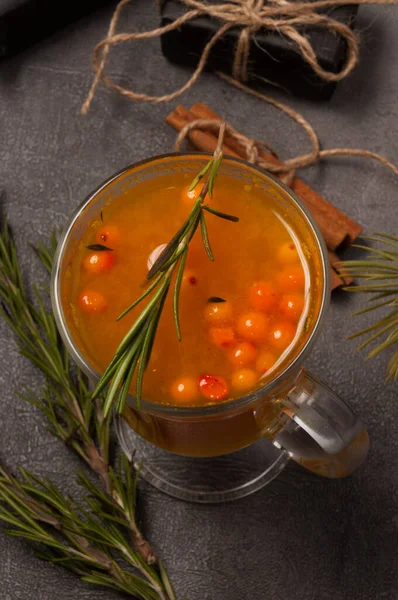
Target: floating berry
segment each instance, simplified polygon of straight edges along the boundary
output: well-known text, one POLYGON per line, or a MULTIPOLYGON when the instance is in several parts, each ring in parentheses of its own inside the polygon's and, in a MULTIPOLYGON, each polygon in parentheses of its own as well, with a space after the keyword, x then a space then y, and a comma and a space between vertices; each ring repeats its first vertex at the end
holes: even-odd
POLYGON ((108 226, 104 226, 99 229, 96 233, 96 242, 106 245, 110 246, 111 248, 115 248, 119 242, 121 236, 119 228, 117 226, 109 225, 108 226))
POLYGON ((201 185, 197 185, 193 190, 189 191, 190 184, 185 186, 184 186, 181 192, 181 199, 184 203, 189 205, 193 204, 198 197, 200 193, 201 189, 201 185))
POLYGON ((281 321, 275 324, 270 328, 269 335, 269 341, 273 348, 282 351, 286 349, 290 344, 293 340, 296 332, 296 328, 288 321, 281 321))
POLYGON ((187 377, 182 377, 175 380, 172 384, 170 390, 170 394, 173 399, 180 404, 190 404, 196 400, 199 396, 197 383, 193 378, 187 377))
POLYGON ((85 257, 82 264, 85 270, 94 274, 98 274, 103 272, 109 269, 114 265, 115 261, 115 256, 113 252, 109 251, 100 251, 102 252, 91 253, 85 257))
POLYGON ((277 258, 279 262, 283 265, 296 263, 300 261, 300 257, 296 246, 293 242, 289 242, 280 246, 277 252, 277 258))
POLYGON ((218 347, 224 349, 229 347, 233 345, 236 341, 235 333, 231 327, 212 327, 209 331, 210 340, 218 347))
MULTIPOLYGON (((184 186, 181 192, 181 199, 184 204, 191 206, 199 196, 200 192, 202 191, 203 185, 199 183, 193 190, 189 191, 189 188, 191 184, 184 186)), ((210 200, 209 196, 206 197, 206 203, 210 200)), ((213 200, 215 196, 215 192, 213 190, 213 200)))
POLYGON ((279 306, 280 313, 291 320, 296 321, 299 319, 303 311, 304 305, 304 296, 301 294, 287 294, 283 295, 280 301, 279 306))
POLYGON ((257 353, 256 347, 252 343, 248 342, 241 342, 230 351, 229 350, 228 357, 229 361, 236 366, 243 367, 249 365, 255 361, 257 353))
POLYGON ((92 290, 85 290, 80 294, 79 299, 79 304, 84 311, 89 312, 101 312, 105 310, 108 306, 104 296, 100 293, 96 291, 92 290))
POLYGON ((216 302, 212 303, 208 303, 205 307, 204 316, 207 322, 213 325, 218 325, 225 324, 229 323, 232 319, 233 313, 232 309, 232 305, 228 302, 216 302))
POLYGON ((304 292, 305 278, 303 267, 299 266, 293 266, 288 268, 287 268, 281 272, 276 276, 276 281, 283 292, 288 291, 297 291, 304 292))
POLYGON ((250 303, 255 309, 260 310, 269 311, 275 308, 278 302, 278 295, 276 290, 274 286, 269 282, 264 281, 256 283, 250 288, 249 297, 250 303))
POLYGON ((276 361, 276 356, 271 351, 263 350, 259 355, 256 361, 256 368, 259 373, 263 374, 268 372, 274 365, 276 361))
POLYGON ((201 393, 206 399, 211 400, 222 400, 227 398, 229 393, 229 388, 228 384, 224 378, 219 376, 207 375, 202 375, 199 379, 199 389, 201 393))
POLYGON ((245 368, 237 371, 232 375, 232 388, 236 391, 243 393, 247 392, 254 388, 258 382, 258 374, 254 370, 245 368))
POLYGON ((237 332, 240 337, 247 341, 250 341, 256 343, 261 343, 266 339, 269 326, 269 320, 262 312, 250 311, 240 316, 237 322, 237 332))

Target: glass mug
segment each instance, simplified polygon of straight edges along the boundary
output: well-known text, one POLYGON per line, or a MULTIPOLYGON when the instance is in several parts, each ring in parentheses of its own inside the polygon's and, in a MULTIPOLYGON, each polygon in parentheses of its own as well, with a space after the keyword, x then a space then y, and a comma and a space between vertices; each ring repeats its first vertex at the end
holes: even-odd
MULTIPOLYGON (((346 476, 355 470, 366 457, 369 445, 366 430, 348 405, 323 383, 302 368, 320 330, 329 302, 330 290, 328 254, 321 236, 311 215, 292 191, 268 173, 241 160, 225 158, 220 169, 228 176, 257 187, 258 193, 272 196, 300 227, 300 241, 309 247, 317 275, 313 282, 317 305, 303 345, 290 362, 275 378, 253 393, 216 405, 189 407, 163 405, 143 400, 141 411, 135 411, 135 398, 130 396, 123 416, 115 415, 116 431, 123 450, 141 471, 141 476, 161 490, 175 497, 198 502, 216 502, 238 498, 256 491, 271 481, 292 458, 311 471, 330 478, 346 476)), ((67 322, 62 303, 62 290, 69 259, 86 229, 104 207, 125 192, 150 178, 158 178, 179 171, 193 178, 208 160, 204 155, 192 153, 160 156, 137 163, 111 177, 89 196, 76 211, 60 239, 54 263, 51 288, 53 309, 60 334, 70 354, 80 368, 95 382, 99 375, 82 352, 77 328, 67 322)))

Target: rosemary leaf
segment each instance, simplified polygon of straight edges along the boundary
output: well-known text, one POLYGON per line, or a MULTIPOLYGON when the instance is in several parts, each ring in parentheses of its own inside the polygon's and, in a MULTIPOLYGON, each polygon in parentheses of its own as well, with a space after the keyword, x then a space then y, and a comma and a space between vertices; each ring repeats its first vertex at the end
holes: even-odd
POLYGON ((398 242, 396 237, 392 236, 382 236, 386 238, 387 239, 379 239, 382 237, 375 233, 373 235, 361 236, 361 239, 368 241, 376 242, 380 243, 381 242, 386 245, 390 247, 392 247, 398 249, 398 242), (386 241, 390 239, 391 237, 393 241, 386 241))
MULTIPOLYGON (((358 350, 362 350, 364 348, 372 342, 388 331, 395 325, 398 323, 398 320, 397 320, 393 322, 386 321, 388 322, 366 340, 359 345, 358 350)), ((363 333, 365 332, 361 332, 361 336, 363 333)))
POLYGON ((358 260, 344 261, 344 268, 347 269, 354 268, 359 270, 362 267, 364 267, 364 275, 368 270, 377 269, 386 270, 394 272, 398 272, 398 266, 385 261, 383 262, 372 261, 368 259, 366 260, 358 260))
POLYGON ((391 299, 389 299, 377 304, 374 304, 365 308, 360 310, 353 313, 353 316, 358 316, 377 309, 384 306, 393 306, 395 301, 391 302, 391 299))
POLYGON ((200 172, 194 179, 188 189, 189 192, 193 191, 198 184, 201 180, 209 171, 212 167, 214 163, 214 158, 212 158, 200 172))
POLYGON ((367 358, 371 358, 375 356, 386 349, 394 345, 398 342, 398 327, 395 327, 394 329, 385 341, 371 351, 369 353, 367 358))
POLYGON ((208 205, 204 205, 202 209, 217 216, 223 219, 228 220, 234 222, 238 222, 239 218, 233 215, 228 214, 217 210, 213 208, 208 205))
POLYGON ((117 322, 125 316, 152 292, 158 284, 161 278, 163 278, 161 272, 158 276, 151 284, 143 293, 140 297, 136 300, 117 317, 117 322))
POLYGON ((398 256, 398 252, 392 251, 382 250, 368 246, 363 245, 359 244, 352 244, 352 248, 355 248, 364 250, 370 252, 369 257, 373 254, 379 256, 380 256, 385 260, 391 261, 396 260, 398 256))
POLYGON ((213 191, 215 183, 215 180, 217 176, 219 168, 223 159, 223 156, 222 151, 214 162, 214 166, 210 174, 209 180, 208 193, 210 198, 212 199, 213 197, 213 191))
POLYGON ((172 584, 165 568, 162 561, 159 561, 159 568, 163 584, 168 593, 169 598, 172 600, 176 600, 176 597, 172 584))
POLYGON ((387 242, 384 240, 388 240, 392 241, 398 248, 398 238, 395 236, 379 232, 373 232, 373 235, 377 236, 382 239, 385 244, 387 242))
MULTIPOLYGON (((141 400, 142 394, 143 376, 150 357, 151 348, 153 344, 154 336, 160 316, 159 311, 154 311, 150 318, 148 327, 143 341, 141 353, 139 359, 137 374, 136 389, 136 398, 137 410, 140 410, 141 400)), ((161 300, 164 300, 167 295, 168 287, 167 287, 161 300)))
POLYGON ((181 341, 181 332, 179 314, 179 301, 181 286, 183 278, 185 266, 186 261, 188 253, 188 248, 185 248, 180 260, 177 273, 174 289, 173 306, 173 312, 177 335, 178 340, 181 341))
POLYGON ((212 252, 209 240, 208 234, 207 227, 204 215, 205 214, 201 213, 200 217, 201 235, 202 233, 203 242, 206 252, 208 256, 211 261, 214 261, 214 256, 212 252))
POLYGON ((104 245, 100 244, 90 244, 92 245, 87 245, 86 248, 93 251, 109 251, 113 252, 114 250, 104 245))
POLYGON ((116 408, 118 413, 122 413, 124 409, 129 391, 131 384, 137 365, 140 356, 138 351, 137 351, 130 362, 130 365, 128 371, 121 387, 116 408))
MULTIPOLYGON (((133 344, 126 350, 122 360, 119 364, 114 376, 109 387, 103 407, 103 411, 105 418, 109 415, 115 398, 118 392, 118 389, 124 380, 125 374, 130 371, 131 362, 134 362, 136 356, 140 351, 140 345, 146 334, 145 327, 142 327, 140 333, 133 344)), ((130 382, 132 375, 131 373, 130 382)))
POLYGON ((134 342, 134 338, 138 335, 142 327, 146 322, 152 311, 158 303, 158 301, 162 296, 165 289, 169 284, 167 277, 163 277, 161 281, 161 285, 136 320, 120 344, 115 354, 115 358, 118 358, 128 348, 130 344, 134 342))

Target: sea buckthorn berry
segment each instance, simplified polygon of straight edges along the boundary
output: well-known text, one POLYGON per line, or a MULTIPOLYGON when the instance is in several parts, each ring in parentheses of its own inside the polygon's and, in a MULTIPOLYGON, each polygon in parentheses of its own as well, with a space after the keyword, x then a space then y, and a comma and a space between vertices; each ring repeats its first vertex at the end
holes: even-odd
POLYGON ((279 310, 282 315, 296 322, 300 317, 303 311, 304 307, 304 294, 287 294, 282 296, 279 305, 279 310))
POLYGON ((233 313, 232 309, 232 305, 227 301, 225 302, 213 302, 207 303, 205 308, 204 315, 205 319, 209 324, 214 325, 221 325, 229 323, 232 319, 233 313))
POLYGON ((250 288, 249 297, 250 303, 253 308, 260 310, 269 311, 276 307, 278 300, 278 295, 274 285, 268 282, 264 281, 256 283, 250 288))
POLYGON ((259 373, 263 375, 272 369, 277 360, 275 354, 270 351, 264 350, 258 355, 256 362, 256 368, 259 373))
POLYGON ((171 397, 179 404, 190 404, 194 402, 199 397, 199 393, 197 383, 194 378, 186 377, 180 377, 175 380, 172 384, 170 390, 171 397))
POLYGON ((218 328, 213 326, 209 331, 209 335, 211 342, 217 346, 217 347, 225 349, 233 345, 236 341, 235 333, 231 327, 222 327, 218 328))
POLYGON ((202 375, 199 379, 198 383, 200 392, 206 399, 214 401, 217 400, 222 400, 227 398, 229 393, 229 388, 228 384, 224 378, 219 376, 209 375, 202 375))
POLYGON ((84 259, 82 264, 85 270, 94 274, 98 274, 103 272, 111 268, 114 264, 115 260, 114 253, 110 251, 99 251, 101 252, 92 253, 88 254, 84 259))
POLYGON ((288 268, 287 268, 281 272, 276 276, 276 282, 278 283, 279 287, 282 292, 295 291, 304 292, 305 278, 303 267, 299 266, 293 266, 288 268))
POLYGON ((247 392, 254 388, 258 382, 259 378, 257 373, 254 370, 245 368, 247 369, 241 369, 233 373, 231 382, 232 388, 236 391, 243 393, 247 392))
POLYGON ((284 265, 287 264, 292 264, 300 261, 300 257, 296 245, 291 241, 280 246, 277 252, 277 258, 280 264, 284 265))
POLYGON ((257 353, 256 347, 250 342, 241 342, 228 352, 228 357, 229 361, 236 366, 243 367, 249 365, 255 361, 257 353))
POLYGON ((286 349, 294 339, 296 332, 296 328, 288 321, 279 321, 281 322, 272 325, 269 332, 269 341, 273 348, 282 351, 286 349))
POLYGON ((261 343, 266 339, 269 326, 269 320, 263 313, 255 311, 250 311, 240 316, 237 322, 237 326, 236 327, 238 335, 245 340, 257 343, 261 343))
POLYGON ((189 188, 191 184, 187 184, 189 185, 184 186, 181 192, 181 199, 184 203, 189 205, 193 204, 198 197, 200 193, 201 189, 201 185, 200 184, 196 186, 193 190, 189 191, 189 188))
MULTIPOLYGON (((184 204, 191 206, 199 196, 201 192, 203 187, 203 183, 199 183, 193 190, 189 191, 191 183, 183 187, 181 194, 181 199, 184 204)), ((205 201, 208 202, 210 198, 208 194, 205 201)), ((215 191, 213 191, 213 200, 215 197, 215 191)))
POLYGON ((107 225, 100 228, 96 233, 96 242, 100 244, 105 245, 113 249, 116 247, 120 240, 121 236, 119 228, 116 226, 111 225, 107 225))
POLYGON ((100 293, 96 291, 92 290, 85 290, 80 294, 79 299, 79 304, 82 309, 87 312, 101 312, 105 310, 108 305, 104 296, 100 293))

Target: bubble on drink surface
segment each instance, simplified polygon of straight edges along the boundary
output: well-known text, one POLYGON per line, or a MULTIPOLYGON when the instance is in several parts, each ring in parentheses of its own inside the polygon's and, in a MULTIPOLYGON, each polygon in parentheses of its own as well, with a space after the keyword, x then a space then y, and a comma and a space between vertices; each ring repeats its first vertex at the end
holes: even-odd
POLYGON ((165 248, 167 244, 161 244, 153 250, 149 256, 147 261, 147 265, 148 271, 152 268, 153 265, 156 261, 165 248))

